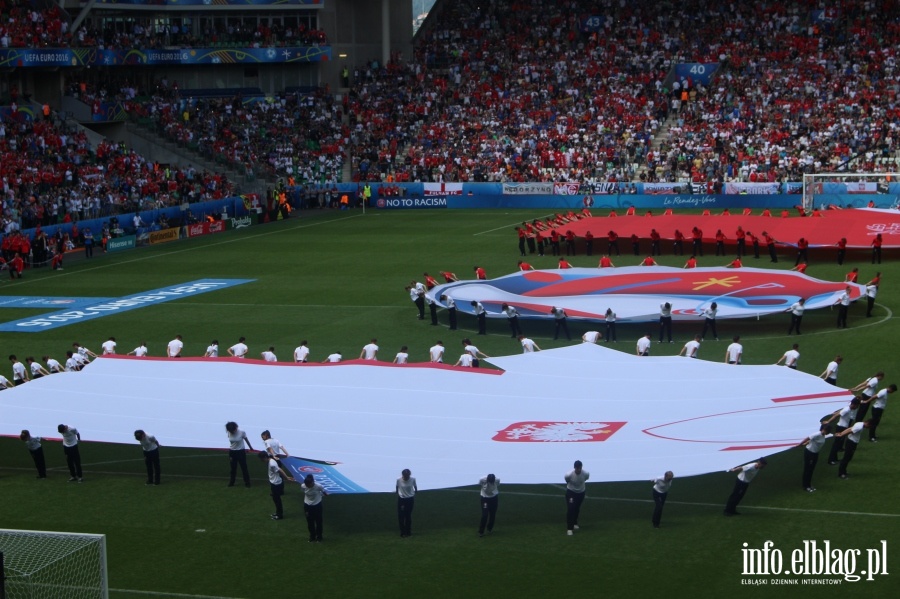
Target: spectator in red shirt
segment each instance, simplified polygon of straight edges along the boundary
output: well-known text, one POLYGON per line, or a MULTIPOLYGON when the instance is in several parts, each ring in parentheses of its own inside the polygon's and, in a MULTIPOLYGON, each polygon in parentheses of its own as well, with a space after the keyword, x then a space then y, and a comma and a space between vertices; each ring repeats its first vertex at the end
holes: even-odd
POLYGON ((736 237, 737 245, 737 255, 741 257, 745 255, 745 251, 746 235, 741 226, 738 227, 735 233, 736 237))
POLYGON ((763 231, 762 234, 768 249, 770 257, 772 263, 777 263, 778 259, 776 249, 776 240, 772 237, 765 231, 763 231))
POLYGON ((641 262, 640 266, 655 266, 659 265, 657 263, 652 256, 648 256, 641 262))
POLYGON ((693 227, 692 232, 693 254, 703 256, 703 246, 702 244, 703 234, 702 230, 697 227, 693 227))
POLYGON ((697 267, 697 262, 696 257, 692 255, 686 262, 683 268, 686 269, 692 269, 697 267))
POLYGON ((459 280, 454 273, 447 271, 439 271, 439 274, 445 278, 445 283, 455 282, 459 280))
POLYGON ((795 271, 796 271, 800 273, 801 274, 805 274, 807 268, 807 264, 806 262, 802 262, 797 265, 790 270, 795 271))
POLYGON ((8 267, 10 274, 10 278, 13 279, 17 278, 21 279, 24 268, 24 262, 20 254, 16 253, 13 259, 8 263, 8 267))
POLYGON ((738 256, 725 267, 728 268, 741 268, 742 264, 740 256, 738 256))
POLYGON ((610 257, 608 254, 601 257, 598 267, 601 268, 610 268, 616 266, 612 262, 610 257))
POLYGON ((528 263, 520 260, 519 262, 518 260, 518 267, 520 271, 527 271, 534 270, 534 267, 528 263))
POLYGON ((725 254, 725 248, 724 243, 726 238, 724 234, 721 229, 718 229, 715 236, 716 244, 716 256, 722 255, 723 257, 725 254))
POLYGON ((561 257, 560 258, 558 264, 558 268, 561 269, 568 269, 572 268, 572 266, 565 258, 561 257))
POLYGON ((487 279, 485 270, 479 266, 475 266, 474 271, 478 280, 485 280, 487 279))
POLYGON ((842 238, 835 244, 838 248, 837 257, 837 261, 838 265, 842 265, 846 254, 847 241, 846 238, 842 238))
POLYGON ((680 230, 676 229, 674 235, 673 255, 682 255, 685 253, 683 252, 684 236, 680 230))
POLYGON ((878 264, 881 264, 882 246, 883 241, 881 233, 878 233, 873 240, 871 244, 873 249, 872 254, 872 264, 876 264, 876 258, 878 264))
POLYGON ((607 233, 608 239, 608 244, 607 253, 610 257, 614 248, 618 257, 620 254, 618 243, 618 239, 619 237, 615 231, 611 230, 607 233))
POLYGON ((808 249, 809 243, 805 238, 801 237, 798 241, 797 245, 798 251, 797 257, 795 263, 795 267, 801 262, 808 262, 808 249))
POLYGON ((437 286, 438 282, 431 276, 426 272, 422 274, 424 278, 424 283, 427 289, 430 290, 437 286))
POLYGON ((854 267, 845 277, 845 282, 852 283, 858 283, 858 268, 854 267))

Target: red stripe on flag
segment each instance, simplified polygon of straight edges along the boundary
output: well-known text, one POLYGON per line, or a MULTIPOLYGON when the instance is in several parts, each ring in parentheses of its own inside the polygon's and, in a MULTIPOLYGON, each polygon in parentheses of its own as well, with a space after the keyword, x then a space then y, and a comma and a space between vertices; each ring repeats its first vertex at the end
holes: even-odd
POLYGON ((793 396, 778 398, 774 398, 770 401, 777 403, 796 401, 801 401, 811 399, 818 399, 830 397, 834 397, 852 395, 849 391, 843 390, 842 391, 814 394, 793 396))

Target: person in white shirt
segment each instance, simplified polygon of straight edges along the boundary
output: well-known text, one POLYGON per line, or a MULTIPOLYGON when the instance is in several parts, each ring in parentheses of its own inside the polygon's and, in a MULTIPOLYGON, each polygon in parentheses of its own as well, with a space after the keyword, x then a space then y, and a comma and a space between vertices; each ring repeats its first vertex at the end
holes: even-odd
POLYGON ((850 301, 851 287, 847 286, 844 291, 834 303, 833 305, 837 305, 839 308, 837 320, 837 328, 847 328, 847 317, 850 301))
POLYGON ((246 461, 245 442, 250 451, 254 451, 245 432, 238 427, 237 423, 231 421, 225 424, 227 437, 229 444, 230 477, 228 486, 232 488, 235 484, 237 468, 240 466, 242 473, 245 486, 250 488, 251 484, 246 461))
POLYGON ((160 459, 159 444, 155 436, 145 433, 142 429, 134 430, 134 438, 139 442, 142 447, 147 474, 147 480, 146 485, 160 485, 160 459))
POLYGON ((835 438, 846 438, 844 445, 844 455, 839 464, 838 473, 839 478, 844 479, 848 479, 847 468, 855 453, 858 447, 863 430, 870 427, 870 420, 862 422, 856 422, 849 428, 835 434, 835 438))
POLYGON ((871 399, 876 393, 878 385, 884 378, 884 371, 879 371, 873 376, 866 379, 858 385, 848 391, 852 393, 860 393, 860 406, 855 421, 861 421, 865 420, 871 399))
POLYGON ((76 372, 81 370, 83 366, 81 362, 75 357, 78 354, 75 354, 71 351, 67 351, 66 354, 67 358, 65 364, 65 372, 76 372))
POLYGON ((64 369, 62 364, 53 358, 48 355, 41 357, 46 365, 47 369, 51 374, 56 373, 63 372, 64 369))
POLYGON ((785 352, 783 356, 774 364, 778 365, 783 362, 788 368, 797 369, 798 362, 800 355, 799 350, 799 344, 792 344, 792 349, 785 352))
POLYGON ((854 397, 848 405, 834 412, 827 420, 822 420, 823 424, 829 424, 836 419, 838 420, 835 430, 835 435, 832 444, 828 459, 829 466, 838 464, 838 453, 842 451, 845 441, 843 437, 837 435, 850 426, 850 422, 856 419, 860 402, 859 397, 854 397))
POLYGON ((274 346, 270 346, 268 350, 261 352, 261 356, 264 361, 269 362, 277 362, 277 357, 273 350, 275 350, 274 346))
POLYGON ((296 363, 307 363, 310 351, 307 345, 307 341, 303 340, 300 344, 294 351, 294 358, 296 363))
POLYGON ((408 352, 408 347, 404 345, 400 349, 400 350, 395 356, 392 363, 397 364, 407 364, 409 355, 408 352))
POLYGON ((434 346, 429 349, 429 358, 432 363, 443 363, 443 358, 445 349, 442 341, 438 340, 434 346))
POLYGON ((611 340, 617 342, 616 328, 617 314, 609 307, 605 313, 605 335, 607 344, 611 340))
POLYGON ((587 331, 582 337, 583 343, 594 343, 594 344, 598 343, 602 337, 601 333, 597 331, 587 331))
POLYGON ((379 347, 377 344, 377 339, 373 338, 370 343, 366 344, 362 349, 360 354, 359 359, 370 360, 377 360, 377 354, 379 347))
POLYGON ((270 492, 275 508, 275 513, 270 516, 272 520, 279 520, 283 519, 283 506, 282 497, 284 494, 284 478, 293 480, 282 468, 279 462, 269 454, 264 452, 258 453, 259 459, 265 463, 267 468, 267 474, 270 485, 270 492))
POLYGON ((652 344, 651 337, 650 333, 646 333, 643 337, 639 338, 636 345, 636 355, 641 356, 650 356, 650 348, 652 344))
POLYGON ((26 362, 30 370, 31 376, 32 379, 36 379, 41 378, 50 374, 50 372, 40 363, 36 361, 33 357, 30 356, 26 358, 26 362))
POLYGON ((470 368, 473 367, 474 360, 472 357, 472 355, 466 352, 461 355, 459 359, 453 366, 458 366, 470 368))
POLYGON ((707 329, 711 331, 716 341, 719 340, 716 327, 717 308, 718 308, 717 302, 712 302, 704 311, 702 315, 705 319, 703 330, 700 337, 705 340, 707 329))
POLYGON ((568 329, 567 322, 567 314, 563 308, 559 307, 552 307, 550 311, 554 318, 555 327, 554 340, 558 339, 561 329, 565 334, 567 339, 571 341, 571 336, 568 329))
POLYGON ((398 498, 397 510, 401 538, 411 537, 412 513, 414 508, 415 498, 417 487, 416 479, 412 477, 410 469, 405 469, 401 472, 401 476, 397 479, 395 487, 398 498))
POLYGON ((25 444, 26 449, 30 452, 38 472, 37 478, 42 479, 47 477, 46 470, 46 463, 40 437, 32 437, 27 429, 21 431, 20 438, 25 444))
POLYGON ((472 367, 480 367, 479 357, 487 358, 491 357, 482 352, 475 346, 472 343, 467 337, 461 341, 464 347, 464 351, 468 353, 472 356, 472 367))
POLYGON ((448 313, 449 327, 450 330, 457 330, 457 308, 454 299, 446 294, 440 296, 440 299, 446 307, 448 313))
POLYGON ((137 357, 146 357, 148 354, 148 350, 146 346, 146 342, 142 341, 140 345, 125 355, 133 355, 137 357))
POLYGON ((877 438, 876 434, 877 428, 881 421, 888 397, 892 393, 896 392, 897 388, 896 384, 891 384, 880 391, 870 400, 872 403, 872 416, 870 420, 869 431, 869 438, 870 442, 876 442, 877 438))
POLYGON ((541 351, 541 349, 532 339, 528 338, 523 335, 519 335, 518 338, 523 349, 523 353, 532 353, 536 351, 541 351))
POLYGON ((661 517, 664 505, 666 501, 668 492, 671 486, 674 476, 673 471, 666 471, 662 477, 651 480, 653 484, 652 495, 655 506, 652 518, 652 523, 654 528, 660 528, 661 517))
POLYGON ((479 536, 483 536, 486 530, 488 534, 491 534, 494 527, 499 497, 499 488, 500 480, 493 474, 489 474, 479 480, 480 492, 481 516, 478 532, 479 536))
POLYGON ((83 477, 80 453, 79 450, 80 434, 78 430, 61 423, 58 427, 58 431, 62 436, 63 449, 66 457, 67 464, 70 474, 70 478, 68 482, 83 482, 83 477))
POLYGON ((322 542, 323 524, 323 520, 322 503, 323 497, 329 495, 320 484, 316 483, 312 474, 308 474, 301 485, 301 489, 304 494, 304 510, 310 535, 309 542, 322 542))
POLYGON ((725 362, 729 364, 737 365, 741 364, 743 346, 739 343, 740 339, 740 336, 734 336, 733 341, 726 349, 725 362))
POLYGON ((183 347, 183 343, 181 335, 176 335, 176 337, 168 343, 167 348, 167 356, 170 358, 180 358, 183 347))
POLYGON ((802 441, 800 445, 804 447, 802 486, 808 492, 814 492, 816 489, 812 486, 811 479, 818 460, 819 454, 824 445, 826 440, 834 436, 830 433, 830 426, 823 421, 818 432, 812 434, 802 441))
POLYGON ((91 359, 94 359, 98 357, 94 352, 76 342, 73 345, 74 351, 83 358, 83 363, 89 363, 91 359))
POLYGON ((567 535, 572 536, 575 530, 579 529, 578 519, 580 514, 580 509, 586 494, 586 488, 585 484, 590 476, 589 472, 583 469, 583 463, 579 460, 575 460, 573 470, 566 474, 564 478, 566 485, 567 521, 567 535))
POLYGON ((842 355, 837 355, 827 366, 824 372, 819 376, 822 378, 829 384, 836 386, 838 371, 840 365, 842 361, 842 355))
POLYGON ((669 343, 673 343, 672 336, 672 306, 670 302, 666 302, 660 305, 660 315, 659 322, 660 326, 659 343, 662 343, 666 334, 669 343))
POLYGON ((204 352, 204 357, 211 358, 217 358, 219 354, 219 343, 217 339, 214 339, 207 348, 205 354, 204 352))
POLYGON ((14 386, 11 381, 8 380, 5 376, 1 375, 0 376, 0 390, 10 389, 14 386))
POLYGON ((732 492, 728 499, 723 513, 727 516, 739 515, 736 508, 744 496, 749 485, 761 469, 765 468, 767 461, 765 458, 759 458, 756 462, 750 463, 742 466, 738 466, 727 471, 728 472, 739 472, 732 492))
POLYGON ((265 451, 274 459, 278 461, 280 466, 281 466, 286 470, 281 462, 283 458, 290 457, 285 447, 281 444, 279 440, 273 438, 269 430, 266 430, 261 433, 261 439, 263 440, 265 447, 265 451))
POLYGON ((24 384, 30 380, 28 373, 28 371, 22 363, 17 359, 16 355, 10 355, 8 360, 12 363, 13 385, 19 385, 24 384))
POLYGON ((248 347, 245 343, 245 337, 242 336, 237 343, 230 347, 229 347, 227 351, 230 356, 243 359, 246 355, 248 351, 248 347))
POLYGON ((801 297, 798 301, 791 305, 791 306, 787 311, 791 313, 791 321, 788 333, 790 336, 796 329, 797 335, 801 334, 800 329, 802 319, 805 309, 805 299, 801 297))
POLYGON ((339 352, 335 352, 328 355, 322 363, 338 363, 342 361, 342 354, 339 352))
POLYGON ((516 308, 505 303, 502 303, 501 309, 504 313, 506 315, 511 332, 511 337, 515 338, 522 334, 521 328, 519 325, 519 314, 516 308))
MULTIPOLYGON (((866 290, 867 308, 866 317, 868 318, 872 316, 872 311, 874 307, 879 285, 873 280, 866 285, 866 290)), ((880 280, 880 273, 875 277, 880 280)))
POLYGON ((477 319, 478 331, 478 335, 486 335, 486 311, 482 303, 474 300, 469 303, 470 304, 477 319))
POLYGON ((681 350, 678 355, 681 356, 683 355, 690 358, 698 358, 698 355, 702 339, 701 335, 695 335, 694 339, 686 343, 681 350))
POLYGON ((114 355, 116 352, 117 343, 116 342, 115 337, 110 337, 109 339, 101 344, 102 351, 102 355, 114 355))

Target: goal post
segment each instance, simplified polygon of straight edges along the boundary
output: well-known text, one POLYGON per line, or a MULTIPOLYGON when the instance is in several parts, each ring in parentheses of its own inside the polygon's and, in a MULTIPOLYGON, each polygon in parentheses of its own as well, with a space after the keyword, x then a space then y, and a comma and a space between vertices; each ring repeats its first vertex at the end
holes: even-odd
POLYGON ((0 573, 0 596, 4 599, 31 599, 57 597, 77 599, 109 599, 106 539, 105 535, 42 531, 0 529, 0 573))
MULTIPOLYGON (((816 196, 837 194, 842 195, 847 194, 856 196, 861 200, 867 197, 874 198, 879 196, 883 199, 886 194, 891 194, 891 187, 896 188, 896 184, 900 181, 900 173, 892 172, 869 173, 857 172, 841 172, 837 173, 815 173, 803 175, 802 190, 803 208, 809 211, 821 206, 816 201, 816 196), (841 184, 838 190, 828 189, 832 184, 841 184)), ((891 206, 897 204, 897 197, 895 192, 891 198, 891 206)))

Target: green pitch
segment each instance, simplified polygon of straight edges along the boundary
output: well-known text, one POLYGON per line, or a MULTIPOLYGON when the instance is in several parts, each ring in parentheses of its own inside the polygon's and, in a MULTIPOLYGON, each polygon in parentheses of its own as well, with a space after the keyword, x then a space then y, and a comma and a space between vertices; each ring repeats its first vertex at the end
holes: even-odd
MULTIPOLYGON (((44 443, 51 477, 36 481, 30 457, 17 439, 0 439, 0 527, 107 534, 111 597, 179 597, 276 598, 307 595, 357 597, 537 597, 549 594, 590 596, 759 597, 768 592, 790 592, 792 596, 897 596, 895 551, 899 551, 900 405, 887 406, 877 445, 863 441, 844 481, 822 455, 814 479, 816 494, 801 490, 801 449, 779 454, 751 485, 737 518, 723 518, 722 509, 735 475, 722 473, 675 480, 659 531, 651 527, 650 483, 590 484, 578 533, 567 538, 562 485, 502 486, 496 531, 482 539, 475 534, 480 513, 475 487, 418 494, 412 538, 400 539, 393 495, 332 496, 325 499, 325 543, 308 545, 299 492, 288 486, 284 521, 270 521, 271 504, 262 466, 251 460, 255 486, 228 488, 226 453, 162 447, 163 485, 146 488, 140 447, 83 443, 84 484, 70 484, 59 444, 44 443), (759 548, 773 540, 789 570, 791 553, 807 540, 830 541, 832 549, 861 550, 855 572, 866 569, 866 551, 887 542, 888 572, 872 581, 770 590, 744 584, 742 547, 759 548)), ((460 316, 461 331, 448 331, 444 313, 438 328, 418 319, 404 286, 427 271, 450 270, 467 279, 477 263, 493 278, 514 271, 519 258, 513 227, 523 220, 546 216, 539 211, 452 211, 311 213, 278 223, 66 264, 64 272, 27 271, 24 281, 2 282, 2 295, 118 297, 202 278, 253 278, 253 283, 36 334, 1 333, 4 354, 64 357, 74 340, 95 351, 111 335, 123 354, 146 340, 151 355, 164 355, 166 343, 177 334, 184 336, 184 355, 202 355, 212 338, 226 348, 245 335, 252 358, 273 345, 280 360, 288 361, 300 340, 308 340, 314 362, 337 350, 354 359, 372 336, 378 338, 381 359, 390 360, 402 345, 408 345, 412 361, 426 361, 428 347, 442 338, 450 361, 456 361, 462 338, 473 333, 474 319, 460 316)), ((800 370, 818 375, 838 352, 844 356, 839 382, 850 387, 879 370, 886 371, 885 385, 900 379, 896 363, 898 265, 887 261, 874 318, 865 319, 863 304, 851 306, 849 330, 836 330, 834 311, 806 312, 803 336, 787 338, 788 315, 719 323, 721 343, 704 342, 700 358, 722 361, 728 337, 742 335, 746 364, 773 364, 793 342, 800 342, 800 370)), ((860 283, 875 275, 867 254, 851 255, 842 268, 813 252, 808 275, 838 281, 854 266, 860 267, 860 283)), ((488 321, 489 337, 477 339, 480 349, 493 356, 520 352, 503 321, 488 321)), ((653 346, 654 355, 674 355, 701 327, 675 323, 676 343, 653 346)), ((523 322, 526 333, 545 349, 566 345, 552 340, 552 323, 523 322)), ((635 341, 650 325, 620 325, 617 349, 633 353, 635 341)), ((3 321, 47 312, 43 310, 1 309, 3 321)), ((672 247, 665 243, 660 265, 683 266, 684 258, 665 255, 672 247)), ((536 268, 555 268, 555 257, 528 258, 536 268)), ((575 266, 596 266, 599 255, 570 259, 575 266)), ((700 266, 724 265, 729 259, 707 254, 700 266)), ((638 383, 638 394, 666 393, 651 383, 638 383)), ((641 257, 623 256, 614 260, 618 266, 637 264, 641 257)), ((590 325, 569 323, 576 340, 590 325)), ((78 426, 77 417, 60 413, 59 421, 78 426)), ((603 463, 584 464, 596 476, 603 471, 603 463)), ((782 269, 793 265, 793 254, 783 253, 782 269)), ((271 414, 271 429, 277 438, 279 414, 271 414)), ((745 265, 769 267, 769 261, 749 259, 745 265)), ((314 448, 289 447, 293 453, 314 453, 314 448)), ((771 587, 781 577, 761 576, 771 587)), ((560 463, 559 480, 572 465, 560 463)), ((473 484, 486 472, 471 472, 473 484)))

